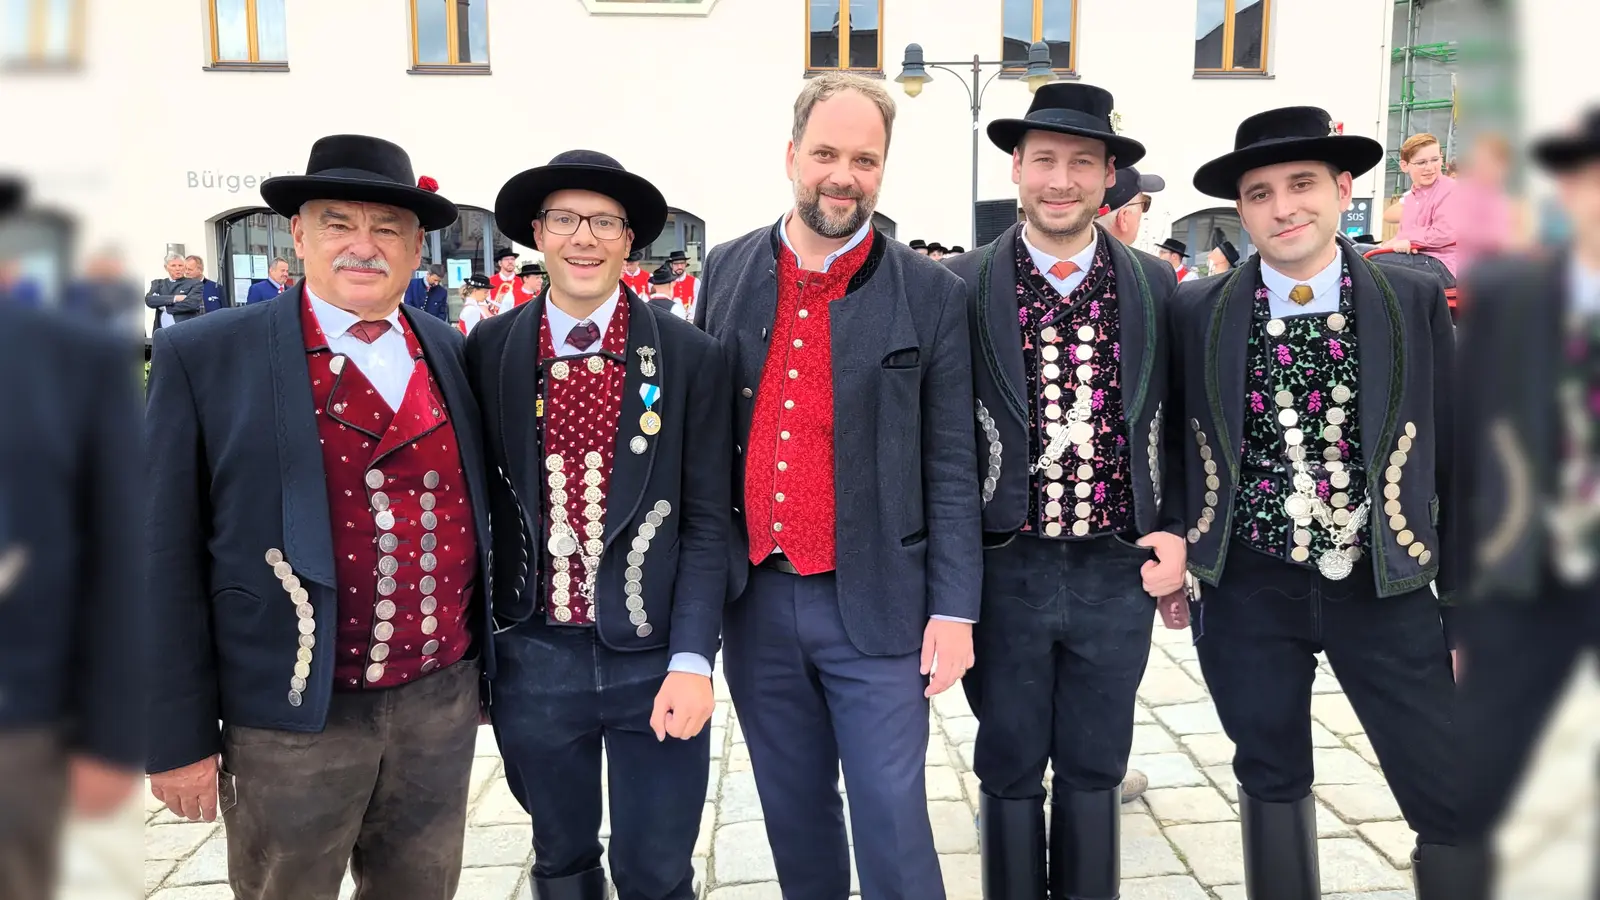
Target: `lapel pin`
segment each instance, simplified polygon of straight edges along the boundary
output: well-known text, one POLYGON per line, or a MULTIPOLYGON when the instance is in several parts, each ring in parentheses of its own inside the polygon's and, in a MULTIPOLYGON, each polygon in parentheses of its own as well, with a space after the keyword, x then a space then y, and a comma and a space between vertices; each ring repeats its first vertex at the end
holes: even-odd
POLYGON ((659 386, 650 384, 640 386, 640 394, 647 411, 640 417, 640 427, 643 434, 652 436, 659 433, 662 424, 660 416, 652 409, 661 394, 659 386))
POLYGON ((656 376, 657 370, 654 358, 656 352, 653 347, 645 346, 641 346, 636 350, 641 359, 640 366, 641 373, 644 377, 651 378, 656 376))
POLYGON ((648 448, 648 443, 645 437, 641 436, 634 436, 630 442, 630 450, 637 455, 643 455, 648 448))

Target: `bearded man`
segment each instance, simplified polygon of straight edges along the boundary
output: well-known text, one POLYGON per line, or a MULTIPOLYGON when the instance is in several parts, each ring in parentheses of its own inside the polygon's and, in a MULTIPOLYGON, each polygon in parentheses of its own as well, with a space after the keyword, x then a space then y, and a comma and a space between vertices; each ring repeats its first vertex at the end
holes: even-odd
POLYGON ((696 321, 726 349, 735 381, 734 532, 731 601, 723 621, 729 687, 747 740, 783 895, 790 900, 838 900, 851 894, 848 845, 837 782, 841 762, 847 783, 861 896, 877 900, 943 900, 945 895, 926 805, 924 772, 930 697, 951 687, 972 662, 972 623, 978 618, 981 558, 969 341, 961 279, 872 227, 896 110, 880 83, 849 75, 826 75, 810 81, 797 100, 786 165, 796 204, 777 221, 710 252, 696 321))

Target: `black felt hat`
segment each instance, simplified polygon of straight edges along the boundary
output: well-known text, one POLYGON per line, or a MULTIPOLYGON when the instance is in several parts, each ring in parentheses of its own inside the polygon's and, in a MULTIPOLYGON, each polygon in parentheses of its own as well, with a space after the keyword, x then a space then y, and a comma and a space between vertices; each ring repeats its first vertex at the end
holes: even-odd
POLYGON ((1359 245, 1375 245, 1379 243, 1376 237, 1370 234, 1362 234, 1351 237, 1352 243, 1359 245))
POLYGON ((1563 132, 1546 136, 1533 143, 1532 155, 1544 169, 1555 172, 1566 171, 1600 158, 1600 106, 1589 108, 1578 126, 1563 132))
POLYGON ((914 239, 909 242, 908 246, 914 250, 925 250, 927 247, 927 243, 920 239, 914 239))
POLYGON ((1223 255, 1230 266, 1237 266, 1240 259, 1240 254, 1236 247, 1229 241, 1224 240, 1216 247, 1223 255))
POLYGON ((937 242, 932 242, 926 245, 926 248, 930 253, 935 252, 943 253, 947 252, 945 247, 937 242))
POLYGON ((958 245, 954 245, 945 252, 948 254, 959 254, 965 252, 964 247, 958 245))
POLYGON ((291 218, 299 214, 300 209, 307 201, 326 200, 379 203, 409 210, 416 214, 425 231, 438 231, 457 221, 457 206, 437 193, 438 185, 431 177, 415 177, 409 156, 403 148, 387 140, 361 135, 334 135, 318 139, 313 145, 304 175, 271 177, 261 183, 261 194, 267 205, 280 215, 291 218))
POLYGON ((626 261, 631 263, 635 263, 641 261, 645 255, 643 250, 634 250, 627 256, 626 261))
POLYGON ((584 190, 610 197, 621 205, 634 237, 630 250, 646 247, 660 235, 668 215, 666 202, 660 191, 646 179, 626 171, 617 160, 604 154, 587 150, 571 150, 557 155, 547 165, 523 171, 509 180, 500 190, 495 203, 495 219, 501 232, 516 242, 529 246, 537 246, 532 222, 543 210, 543 204, 550 194, 564 190, 584 190))
POLYGON ((486 275, 475 273, 466 278, 463 282, 462 290, 489 290, 492 286, 490 279, 486 275))
POLYGON ((1114 101, 1112 94, 1104 89, 1089 84, 1056 82, 1039 88, 1026 115, 1022 118, 997 119, 989 125, 987 131, 990 140, 1002 151, 1013 152, 1027 131, 1038 130, 1097 139, 1106 144, 1108 154, 1114 157, 1116 165, 1125 166, 1136 164, 1145 154, 1145 148, 1138 142, 1115 133, 1111 123, 1114 101))
POLYGON ((1358 176, 1370 170, 1384 159, 1384 146, 1369 137, 1336 134, 1329 113, 1318 107, 1298 106, 1271 110, 1248 117, 1236 129, 1235 150, 1203 164, 1194 175, 1193 184, 1203 194, 1233 201, 1239 199, 1239 181, 1248 171, 1277 164, 1307 160, 1325 162, 1358 176))
POLYGON ((1114 212, 1124 207, 1141 193, 1154 193, 1163 190, 1165 186, 1164 180, 1159 176, 1140 173, 1136 168, 1129 166, 1116 169, 1116 183, 1106 192, 1103 204, 1108 212, 1114 212))
POLYGON ((651 273, 650 282, 653 285, 662 285, 676 282, 677 276, 671 269, 669 264, 664 263, 651 273))
POLYGON ((511 248, 507 247, 498 249, 495 253, 494 258, 497 264, 506 257, 516 258, 518 255, 516 251, 511 248))
POLYGON ((534 275, 544 275, 544 268, 538 263, 534 262, 523 265, 518 272, 518 277, 526 277, 534 275))
POLYGON ((1166 250, 1174 253, 1182 257, 1187 257, 1188 253, 1186 244, 1174 238, 1170 237, 1157 245, 1158 249, 1166 250))
POLYGON ((670 252, 666 260, 668 262, 688 262, 688 257, 684 250, 679 249, 670 252))

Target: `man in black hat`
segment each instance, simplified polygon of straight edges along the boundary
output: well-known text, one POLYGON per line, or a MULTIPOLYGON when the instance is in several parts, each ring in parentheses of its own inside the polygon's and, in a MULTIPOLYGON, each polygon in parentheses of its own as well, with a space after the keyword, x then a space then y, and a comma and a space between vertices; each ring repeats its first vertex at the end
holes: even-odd
POLYGON ((1240 259, 1240 255, 1237 249, 1230 241, 1222 240, 1209 253, 1207 259, 1208 268, 1207 275, 1214 275, 1222 274, 1237 266, 1240 259))
POLYGON ((1136 168, 1129 166, 1117 169, 1115 184, 1107 190, 1097 223, 1108 233, 1130 247, 1136 242, 1144 214, 1148 212, 1152 201, 1151 194, 1164 190, 1165 182, 1160 176, 1140 173, 1136 168))
POLYGON ((640 264, 645 255, 645 251, 641 249, 632 252, 627 256, 621 277, 624 284, 638 296, 643 297, 649 297, 652 273, 643 270, 640 264))
POLYGON ((975 634, 977 664, 963 683, 979 722, 973 769, 978 776, 986 900, 1041 900, 1048 895, 1079 900, 1114 900, 1119 894, 1120 791, 1131 750, 1136 693, 1147 663, 1155 598, 1182 589, 1185 557, 1181 520, 1161 512, 1165 481, 1180 471, 1166 465, 1167 343, 1164 322, 1175 283, 1170 268, 1094 226, 1118 166, 1139 161, 1145 148, 1111 130, 1112 95, 1097 86, 1062 83, 1041 87, 1025 117, 997 120, 989 126, 990 141, 1009 154, 1025 220, 950 267, 967 283, 973 346, 982 348, 975 370, 985 546, 982 616, 975 634), (1046 854, 1043 776, 1053 762, 1052 834, 1046 854))
MULTIPOLYGON (((514 290, 520 286, 520 279, 517 274, 518 255, 512 248, 499 248, 495 253, 496 270, 490 277, 492 298, 497 302, 504 298, 510 298, 514 290)), ((508 303, 507 308, 516 305, 515 303, 508 303)))
POLYGON ((668 264, 664 263, 650 275, 648 295, 650 305, 683 319, 682 306, 673 300, 671 285, 675 283, 676 277, 668 264))
POLYGON ((536 262, 525 264, 519 269, 518 274, 521 281, 519 287, 519 297, 525 297, 525 300, 519 300, 515 305, 519 306, 536 298, 542 294, 544 287, 545 271, 542 265, 536 262))
POLYGON ((186 819, 211 821, 225 815, 233 895, 251 900, 333 900, 349 867, 360 897, 451 897, 458 884, 482 679, 492 672, 487 541, 489 505, 477 406, 467 380, 461 339, 446 324, 401 302, 428 232, 448 227, 458 214, 429 178, 417 179, 402 147, 370 136, 338 135, 317 140, 303 175, 269 178, 261 186, 263 200, 289 224, 306 277, 274 302, 221 311, 154 337, 146 431, 151 471, 147 534, 148 649, 152 660, 149 771, 154 795, 186 819))
POLYGON ((543 252, 551 287, 536 301, 481 325, 470 337, 467 356, 481 398, 491 463, 500 474, 494 484, 499 674, 492 688, 492 719, 512 791, 533 819, 532 895, 541 900, 604 900, 609 896, 601 864, 602 752, 611 777, 609 863, 618 900, 689 900, 696 896, 692 864, 709 774, 712 674, 727 587, 733 407, 721 348, 703 332, 639 299, 619 280, 624 258, 658 238, 668 217, 665 200, 655 187, 604 154, 577 149, 509 179, 495 201, 496 224, 505 235, 543 252))
POLYGON ((914 239, 907 244, 911 249, 924 256, 928 255, 928 246, 926 242, 920 239, 914 239))
POLYGON ((1186 261, 1188 253, 1186 243, 1170 237, 1157 245, 1157 256, 1171 266, 1179 283, 1195 280, 1199 278, 1199 273, 1187 267, 1186 261))
POLYGON ((1199 661, 1226 733, 1236 746, 1247 893, 1253 900, 1319 897, 1310 702, 1317 652, 1324 650, 1372 743, 1394 796, 1419 842, 1412 867, 1420 899, 1457 898, 1456 801, 1451 780, 1453 683, 1439 605, 1452 600, 1457 508, 1451 451, 1453 327, 1439 282, 1410 272, 1379 270, 1337 235, 1342 212, 1350 202, 1352 179, 1382 162, 1383 147, 1369 138, 1336 134, 1325 110, 1293 106, 1251 116, 1238 127, 1235 150, 1201 166, 1193 181, 1200 193, 1234 202, 1258 253, 1228 275, 1180 286, 1173 305, 1174 381, 1186 436, 1184 509, 1191 573, 1206 585, 1194 626, 1199 661))
POLYGON ((843 764, 861 896, 882 900, 943 900, 945 893, 926 802, 925 769, 931 696, 951 688, 972 662, 971 625, 978 617, 981 558, 972 420, 971 365, 961 283, 951 272, 879 233, 872 224, 894 117, 894 102, 879 82, 837 72, 809 80, 797 101, 786 162, 795 206, 771 225, 713 249, 706 262, 707 293, 698 321, 730 355, 737 392, 732 591, 725 624, 728 683, 749 750, 782 893, 791 900, 840 900, 851 893, 850 854, 837 778, 843 764))
POLYGON ((1487 900, 1492 868, 1491 841, 1527 765, 1533 747, 1584 650, 1600 647, 1600 593, 1600 449, 1593 398, 1600 387, 1600 107, 1595 107, 1574 129, 1545 136, 1533 145, 1531 157, 1553 180, 1570 224, 1570 242, 1539 255, 1491 258, 1464 272, 1458 393, 1464 399, 1457 438, 1462 496, 1475 498, 1463 515, 1463 564, 1461 741, 1462 843, 1474 849, 1481 888, 1458 895, 1464 900, 1487 900))
POLYGON ((667 262, 674 274, 676 281, 673 288, 673 299, 688 312, 688 316, 692 321, 694 308, 700 297, 702 281, 694 275, 687 272, 688 258, 684 250, 674 250, 668 255, 667 262))
POLYGON ((927 244, 927 255, 932 259, 936 261, 942 260, 946 252, 946 248, 937 242, 927 244))

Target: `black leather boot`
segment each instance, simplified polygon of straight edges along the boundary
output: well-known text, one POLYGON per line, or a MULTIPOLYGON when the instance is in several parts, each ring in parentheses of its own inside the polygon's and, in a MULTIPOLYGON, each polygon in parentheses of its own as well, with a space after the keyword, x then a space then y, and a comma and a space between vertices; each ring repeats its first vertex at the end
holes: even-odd
POLYGON ((1486 847, 1452 846, 1437 844, 1419 844, 1412 856, 1412 873, 1416 900, 1487 900, 1490 896, 1492 869, 1492 857, 1486 847))
POLYGON ((1055 900, 1118 900, 1120 893, 1120 787, 1094 792, 1081 792, 1065 790, 1057 786, 1052 799, 1049 864, 1051 897, 1055 900))
POLYGON ((596 867, 571 876, 556 878, 542 878, 535 875, 532 879, 532 893, 535 900, 607 900, 607 882, 603 868, 596 867))
POLYGON ((1269 803, 1252 798, 1239 787, 1246 893, 1248 900, 1319 900, 1321 895, 1318 860, 1317 829, 1314 800, 1310 795, 1291 803, 1269 803))
POLYGON ((982 860, 982 888, 984 900, 1045 900, 1045 841, 1044 798, 1002 799, 980 793, 980 836, 982 860))

